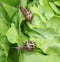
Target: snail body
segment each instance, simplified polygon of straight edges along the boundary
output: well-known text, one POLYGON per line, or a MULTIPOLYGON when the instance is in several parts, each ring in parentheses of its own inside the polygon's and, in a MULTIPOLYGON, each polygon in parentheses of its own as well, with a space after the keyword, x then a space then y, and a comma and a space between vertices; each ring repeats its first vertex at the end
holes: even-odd
POLYGON ((33 51, 36 47, 36 43, 31 41, 27 41, 29 42, 25 42, 23 46, 13 47, 16 48, 18 50, 30 51, 33 51))

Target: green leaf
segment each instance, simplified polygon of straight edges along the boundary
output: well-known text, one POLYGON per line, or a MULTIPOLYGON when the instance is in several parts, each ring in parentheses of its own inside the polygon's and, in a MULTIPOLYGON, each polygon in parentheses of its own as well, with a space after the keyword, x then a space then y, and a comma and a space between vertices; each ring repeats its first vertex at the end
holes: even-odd
POLYGON ((7 57, 5 52, 1 46, 0 47, 0 62, 7 62, 7 57))
POLYGON ((47 56, 42 55, 38 52, 34 52, 30 53, 26 52, 22 54, 24 57, 21 57, 24 59, 20 62, 38 62, 36 61, 41 62, 59 62, 60 60, 60 56, 54 55, 45 55, 47 56))
MULTIPOLYGON (((18 50, 14 48, 10 48, 8 56, 8 62, 19 62, 19 54, 18 50)), ((13 45, 12 47, 14 47, 13 45)))
POLYGON ((19 32, 19 14, 21 14, 17 11, 18 12, 15 12, 11 18, 11 20, 15 25, 18 32, 19 32))
POLYGON ((60 9, 57 7, 56 6, 54 3, 50 2, 49 3, 52 9, 56 14, 60 15, 60 9))
MULTIPOLYGON (((3 3, 1 3, 3 6, 5 10, 10 18, 14 15, 13 14, 17 12, 17 8, 16 8, 13 6, 3 3)), ((7 15, 6 14, 6 16, 7 16, 7 15)))
POLYGON ((60 45, 59 42, 60 42, 59 38, 60 39, 60 37, 59 34, 56 33, 54 30, 51 29, 43 29, 43 30, 42 29, 31 29, 27 25, 23 25, 23 27, 24 29, 23 29, 23 32, 28 36, 28 35, 31 41, 34 41, 37 45, 38 48, 41 48, 43 50, 43 52, 45 52, 46 54, 51 54, 51 55, 60 55, 59 51, 60 52, 59 44, 60 45), (57 49, 57 51, 55 51, 57 49), (55 49, 55 48, 57 48, 55 49), (53 41, 53 42, 52 41, 53 41), (52 51, 53 50, 53 51, 52 51))
POLYGON ((0 45, 4 50, 7 54, 8 56, 8 53, 10 45, 9 41, 8 41, 6 36, 4 35, 0 35, 0 45))
POLYGON ((23 0, 25 1, 21 0, 20 1, 18 0, 7 0, 9 1, 5 0, 0 0, 1 4, 0 5, 0 62, 60 62, 60 7, 59 0, 55 1, 57 0, 23 0), (23 45, 25 42, 29 41, 33 41, 35 42, 37 46, 36 46, 37 48, 33 51, 32 52, 22 51, 20 49, 20 54, 19 51, 17 49, 13 48, 10 47, 15 47, 23 45), (32 13, 33 16, 32 23, 26 22, 26 21, 22 13, 19 8, 19 5, 25 7, 23 8, 29 9, 32 13))
POLYGON ((0 2, 3 2, 9 4, 13 6, 18 6, 20 2, 20 0, 0 0, 0 2))
POLYGON ((43 14, 47 20, 48 20, 55 15, 54 14, 54 13, 51 8, 49 4, 49 0, 42 0, 39 2, 42 9, 41 12, 42 10, 43 14))
POLYGON ((47 28, 51 28, 57 33, 60 35, 60 16, 56 16, 52 17, 48 22, 47 20, 47 28))
POLYGON ((5 34, 7 31, 9 27, 9 23, 7 21, 4 17, 2 13, 1 6, 0 8, 0 34, 5 34))
POLYGON ((54 2, 59 8, 60 6, 60 1, 56 1, 54 2))
POLYGON ((12 22, 11 27, 7 32, 6 35, 10 43, 15 43, 19 42, 19 37, 18 33, 14 24, 12 22))
POLYGON ((34 17, 32 21, 32 24, 34 28, 45 28, 45 24, 44 24, 39 16, 35 15, 34 16, 34 17))
POLYGON ((20 5, 24 7, 27 7, 27 1, 29 0, 23 0, 25 1, 20 0, 20 5))
POLYGON ((35 5, 31 7, 30 6, 31 13, 32 11, 33 16, 36 15, 40 18, 43 23, 46 23, 46 20, 42 13, 41 14, 42 9, 36 6, 35 5), (41 11, 40 11, 40 9, 41 9, 41 11))

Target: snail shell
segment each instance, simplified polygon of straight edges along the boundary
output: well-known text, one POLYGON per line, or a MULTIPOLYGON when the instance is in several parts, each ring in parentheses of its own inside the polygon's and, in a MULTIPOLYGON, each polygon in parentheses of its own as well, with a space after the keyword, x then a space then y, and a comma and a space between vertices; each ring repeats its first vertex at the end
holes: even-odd
POLYGON ((33 12, 29 11, 21 6, 20 5, 20 9, 24 16, 26 20, 30 22, 32 19, 33 18, 32 13, 33 12))
POLYGON ((31 41, 29 41, 24 44, 26 50, 29 51, 33 51, 36 47, 36 43, 31 41))

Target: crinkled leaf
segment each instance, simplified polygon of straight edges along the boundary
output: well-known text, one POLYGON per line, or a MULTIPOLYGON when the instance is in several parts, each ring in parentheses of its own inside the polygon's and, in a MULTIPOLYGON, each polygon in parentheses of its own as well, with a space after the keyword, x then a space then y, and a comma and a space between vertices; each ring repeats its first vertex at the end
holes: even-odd
POLYGON ((5 19, 1 9, 1 6, 0 8, 0 34, 5 34, 7 31, 9 27, 9 24, 7 20, 5 19))
POLYGON ((20 0, 0 0, 0 2, 3 2, 9 4, 13 6, 18 6, 20 2, 20 0))
POLYGON ((20 62, 59 62, 60 61, 60 57, 56 55, 45 55, 47 56, 42 55, 38 52, 26 53, 28 52, 21 54, 25 57, 21 57, 24 59, 20 62))
POLYGON ((56 7, 57 6, 53 3, 51 2, 49 3, 51 7, 55 13, 60 15, 60 8, 56 7))
POLYGON ((7 57, 5 52, 1 46, 0 47, 0 62, 7 62, 7 57))
POLYGON ((56 34, 57 32, 60 36, 60 16, 56 16, 52 17, 48 22, 47 20, 47 28, 51 28, 54 29, 55 32, 56 30, 56 34))
POLYGON ((20 5, 24 7, 28 6, 27 5, 27 1, 29 0, 23 0, 25 1, 20 0, 20 5))
POLYGON ((7 31, 9 27, 8 27, 4 21, 5 20, 0 18, 0 34, 5 34, 7 31))
POLYGON ((23 29, 25 34, 28 35, 31 41, 34 41, 37 45, 38 48, 41 48, 46 54, 52 54, 53 55, 55 54, 55 55, 60 55, 59 51, 60 52, 60 46, 59 46, 60 44, 59 44, 59 41, 60 41, 59 39, 60 39, 60 37, 59 34, 56 33, 54 30, 51 29, 46 29, 44 30, 44 29, 42 30, 41 29, 31 29, 28 26, 24 25, 24 27, 23 27, 24 29, 23 29), (55 51, 57 49, 57 51, 55 51), (57 48, 55 49, 55 48, 57 48), (25 28, 24 27, 25 27, 25 28), (53 42, 52 41, 53 41, 53 42), (53 51, 52 51, 53 50, 53 51))
POLYGON ((54 2, 59 8, 60 6, 60 1, 56 1, 54 2))
POLYGON ((11 27, 7 32, 6 35, 10 43, 15 43, 19 42, 19 37, 15 26, 12 22, 11 27))
POLYGON ((49 0, 41 0, 40 3, 40 5, 43 10, 40 11, 42 11, 44 16, 45 16, 45 19, 46 17, 48 21, 52 16, 53 18, 54 14, 54 13, 49 5, 49 0))
POLYGON ((10 45, 9 41, 8 41, 6 36, 4 35, 0 35, 0 46, 4 49, 8 56, 8 53, 7 53, 9 50, 10 45))
MULTIPOLYGON (((4 2, 2 7, 0 4, 0 27, 1 25, 0 30, 0 47, 1 45, 0 52, 0 62, 6 62, 4 61, 9 62, 60 62, 60 55, 59 57, 60 53, 60 26, 59 28, 60 24, 59 26, 60 22, 59 22, 60 20, 60 12, 59 14, 60 10, 59 12, 60 8, 59 3, 56 2, 56 0, 32 0, 34 1, 28 0, 26 0, 22 1, 24 0, 17 1, 19 0, 14 1, 14 0, 11 1, 11 0, 10 1, 4 0, 5 4, 4 2), (16 49, 12 48, 9 47, 14 47, 23 45, 23 43, 27 42, 25 41, 29 41, 29 40, 33 41, 37 44, 37 48, 42 51, 36 51, 36 49, 34 53, 34 51, 30 52, 25 52, 20 50, 20 56, 19 53, 16 49), (28 21, 27 23, 22 13, 19 8, 17 8, 18 5, 22 5, 25 8, 29 8, 31 11, 33 15, 32 23, 30 24, 28 21), (43 55, 42 52, 45 54, 46 54, 48 55, 43 55), (13 45, 17 44, 16 45, 16 46, 13 45), (4 57, 1 56, 5 55, 4 56, 4 57), (15 6, 17 7, 12 7, 15 6), (6 37, 7 35, 7 39, 6 37), (6 4, 7 3, 9 4, 6 4), (10 6, 11 5, 13 6, 10 6)), ((3 2, 3 0, 0 1, 3 2)))
MULTIPOLYGON (((14 48, 10 48, 8 55, 8 62, 19 62, 19 54, 18 50, 14 48)), ((12 47, 14 47, 13 44, 12 47)))
POLYGON ((12 17, 13 16, 16 11, 17 13, 17 9, 14 7, 10 5, 3 3, 2 4, 6 12, 8 13, 9 17, 12 17))

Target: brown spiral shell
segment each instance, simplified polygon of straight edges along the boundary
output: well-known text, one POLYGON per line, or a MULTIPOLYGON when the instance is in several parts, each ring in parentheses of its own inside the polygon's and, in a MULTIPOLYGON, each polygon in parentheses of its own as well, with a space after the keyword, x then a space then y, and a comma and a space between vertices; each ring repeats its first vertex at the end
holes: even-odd
POLYGON ((29 51, 33 51, 36 47, 36 43, 31 41, 28 41, 27 43, 26 41, 24 45, 26 50, 29 51))
POLYGON ((32 20, 33 16, 32 17, 32 12, 26 9, 21 6, 20 5, 20 9, 24 16, 26 20, 30 22, 32 20))

